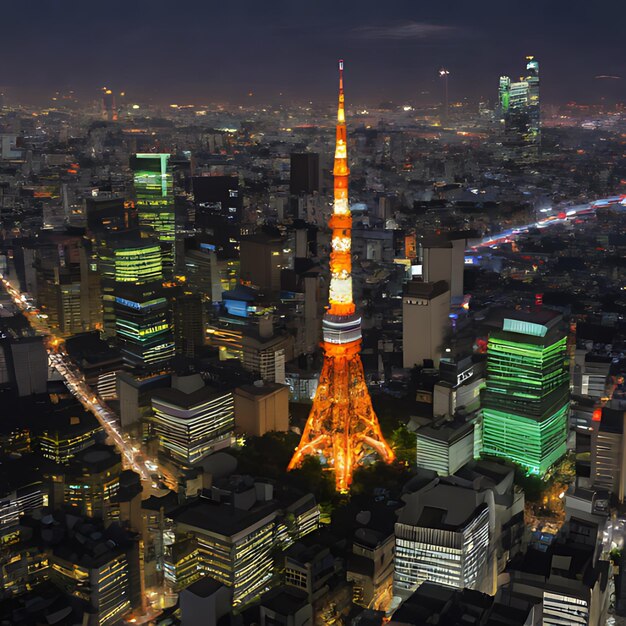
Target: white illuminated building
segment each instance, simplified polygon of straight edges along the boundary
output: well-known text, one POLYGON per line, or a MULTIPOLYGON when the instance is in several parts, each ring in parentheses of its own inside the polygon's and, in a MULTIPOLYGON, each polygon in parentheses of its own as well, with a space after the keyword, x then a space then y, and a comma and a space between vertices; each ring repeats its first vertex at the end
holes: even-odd
MULTIPOLYGON (((227 447, 231 444, 234 427, 234 398, 232 390, 220 391, 205 386, 201 379, 198 384, 185 390, 177 388, 154 391, 152 399, 154 429, 159 438, 160 446, 175 458, 186 463, 195 463, 214 451, 227 447)), ((183 377, 183 380, 194 378, 195 377, 183 377)))
POLYGON ((421 490, 403 497, 407 505, 400 510, 395 527, 394 595, 406 600, 423 582, 428 581, 447 586, 485 591, 491 591, 493 585, 489 575, 491 537, 494 511, 487 498, 474 490, 442 483, 435 480, 421 490))

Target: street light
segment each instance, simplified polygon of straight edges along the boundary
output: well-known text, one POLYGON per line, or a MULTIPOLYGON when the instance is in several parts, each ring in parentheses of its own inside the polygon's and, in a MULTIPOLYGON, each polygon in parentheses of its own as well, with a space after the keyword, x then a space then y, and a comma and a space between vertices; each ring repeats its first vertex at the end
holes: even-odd
POLYGON ((450 73, 448 69, 442 68, 439 71, 439 75, 444 81, 445 100, 444 109, 444 119, 448 120, 447 119, 448 115, 448 77, 450 73))

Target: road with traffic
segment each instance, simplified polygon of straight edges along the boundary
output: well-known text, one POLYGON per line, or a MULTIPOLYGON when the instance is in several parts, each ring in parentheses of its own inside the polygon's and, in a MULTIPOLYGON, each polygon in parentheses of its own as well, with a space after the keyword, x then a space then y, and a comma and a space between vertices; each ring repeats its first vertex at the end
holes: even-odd
POLYGON ((24 313, 32 328, 39 334, 48 338, 46 347, 48 352, 49 364, 59 372, 70 392, 75 396, 85 409, 91 412, 98 420, 102 427, 124 458, 124 464, 138 473, 144 481, 152 482, 151 475, 158 471, 158 466, 150 460, 143 460, 141 450, 125 435, 121 431, 116 415, 92 389, 85 381, 84 377, 71 362, 67 354, 63 351, 62 340, 54 335, 49 328, 45 318, 36 310, 27 294, 23 294, 12 285, 3 275, 0 279, 4 288, 11 297, 16 306, 24 313))

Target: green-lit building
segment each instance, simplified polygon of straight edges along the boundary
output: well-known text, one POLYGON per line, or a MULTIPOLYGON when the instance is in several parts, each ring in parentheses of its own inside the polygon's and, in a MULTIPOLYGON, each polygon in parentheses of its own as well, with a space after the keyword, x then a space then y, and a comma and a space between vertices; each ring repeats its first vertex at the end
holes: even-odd
POLYGON ((100 248, 100 264, 103 287, 104 327, 106 335, 115 337, 126 363, 137 369, 153 371, 162 369, 173 356, 174 350, 170 306, 163 287, 164 275, 161 246, 159 242, 140 238, 134 233, 127 233, 127 236, 109 240, 100 248))
POLYGON ((539 62, 532 56, 527 56, 526 61, 526 76, 515 82, 507 76, 501 76, 499 82, 499 111, 503 125, 503 145, 510 157, 527 158, 536 158, 541 141, 541 131, 539 81, 539 62))
POLYGON ((132 157, 130 163, 133 174, 136 207, 138 222, 143 235, 148 237, 153 236, 159 241, 163 251, 163 265, 166 276, 171 275, 174 265, 175 237, 176 233, 175 210, 172 169, 169 163, 170 155, 161 153, 139 153, 132 157))
POLYGON ((569 404, 569 377, 567 365, 566 337, 559 327, 562 319, 559 314, 547 311, 529 313, 516 311, 505 315, 499 325, 501 329, 491 332, 488 343, 487 380, 483 404, 483 454, 508 458, 526 469, 530 473, 543 475, 566 451, 569 404))

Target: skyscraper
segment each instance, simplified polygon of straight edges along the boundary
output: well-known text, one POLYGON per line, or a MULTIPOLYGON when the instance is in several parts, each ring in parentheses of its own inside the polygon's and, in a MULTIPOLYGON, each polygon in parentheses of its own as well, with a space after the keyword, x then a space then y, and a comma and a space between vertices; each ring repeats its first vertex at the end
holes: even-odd
POLYGON ((319 154, 315 153, 292 153, 290 156, 290 191, 291 195, 310 194, 320 191, 320 171, 319 154))
POLYGON ((539 62, 532 56, 528 56, 526 68, 528 74, 517 82, 512 82, 509 76, 501 76, 499 83, 499 105, 503 123, 503 142, 506 148, 510 150, 510 157, 530 158, 536 155, 541 141, 540 102, 539 97, 539 62))
POLYGON ((413 280, 406 284, 403 295, 403 362, 405 368, 411 368, 417 365, 421 366, 425 360, 432 360, 438 367, 444 347, 444 342, 449 321, 450 299, 450 293, 447 282, 442 280, 435 282, 424 282, 413 280))
POLYGON ((102 89, 102 119, 105 121, 118 121, 118 114, 116 104, 115 95, 112 90, 104 87, 102 89))
POLYGON ((352 219, 348 201, 347 130, 345 120, 343 80, 343 61, 339 61, 339 95, 334 166, 334 204, 329 226, 332 231, 330 266, 331 277, 329 295, 330 306, 323 319, 323 339, 324 361, 314 402, 300 442, 287 469, 297 467, 307 455, 319 454, 326 463, 334 469, 337 490, 346 491, 351 483, 353 470, 372 452, 376 452, 387 462, 394 460, 394 454, 383 438, 370 398, 360 357, 361 337, 361 317, 357 314, 352 295, 351 260, 351 237, 352 219))
POLYGON ((176 353, 192 359, 201 349, 204 344, 205 336, 205 321, 206 315, 202 295, 186 291, 174 297, 172 305, 172 323, 173 327, 176 353))
POLYGON ((48 315, 48 325, 60 335, 65 337, 76 333, 96 329, 102 323, 100 283, 88 240, 80 236, 52 233, 46 235, 37 247, 35 267, 37 274, 37 298, 43 312, 48 315))
POLYGON ((286 265, 286 259, 283 250, 286 244, 282 237, 261 232, 256 234, 241 238, 240 249, 240 274, 241 280, 258 288, 267 293, 278 293, 281 288, 281 271, 286 265))
POLYGON ((483 406, 483 453, 507 458, 526 468, 529 473, 543 475, 549 467, 565 454, 566 448, 569 399, 569 375, 566 365, 566 336, 557 328, 562 316, 550 311, 530 313, 516 311, 504 316, 501 330, 491 332, 488 343, 487 380, 483 406))
POLYGON ((530 139, 539 144, 541 141, 540 102, 539 95, 539 62, 532 56, 526 56, 527 63, 526 67, 527 73, 525 80, 528 85, 528 104, 529 126, 530 139))
POLYGON ((137 213, 139 226, 145 236, 155 236, 163 249, 163 267, 166 275, 171 275, 174 265, 174 251, 176 230, 172 171, 169 162, 170 154, 140 153, 131 158, 131 167, 133 171, 137 213))
POLYGON ((195 176, 192 180, 193 191, 196 205, 196 224, 202 228, 210 228, 221 220, 226 223, 233 223, 237 224, 241 221, 242 199, 239 188, 239 179, 234 176, 195 176))
MULTIPOLYGON (((173 355, 174 351, 169 305, 164 293, 163 284, 163 271, 160 245, 147 241, 143 243, 123 242, 119 244, 112 244, 112 258, 113 282, 111 292, 105 289, 105 297, 112 299, 112 320, 115 326, 115 334, 124 359, 131 366, 145 370, 157 370, 163 367, 173 355)), ((107 308, 105 301, 105 318, 107 308)))
POLYGON ((101 197, 97 197, 99 196, 85 199, 86 225, 89 233, 93 239, 100 240, 103 236, 112 232, 125 230, 137 226, 134 222, 135 215, 132 206, 132 202, 125 201, 122 196, 112 197, 107 196, 101 197))

